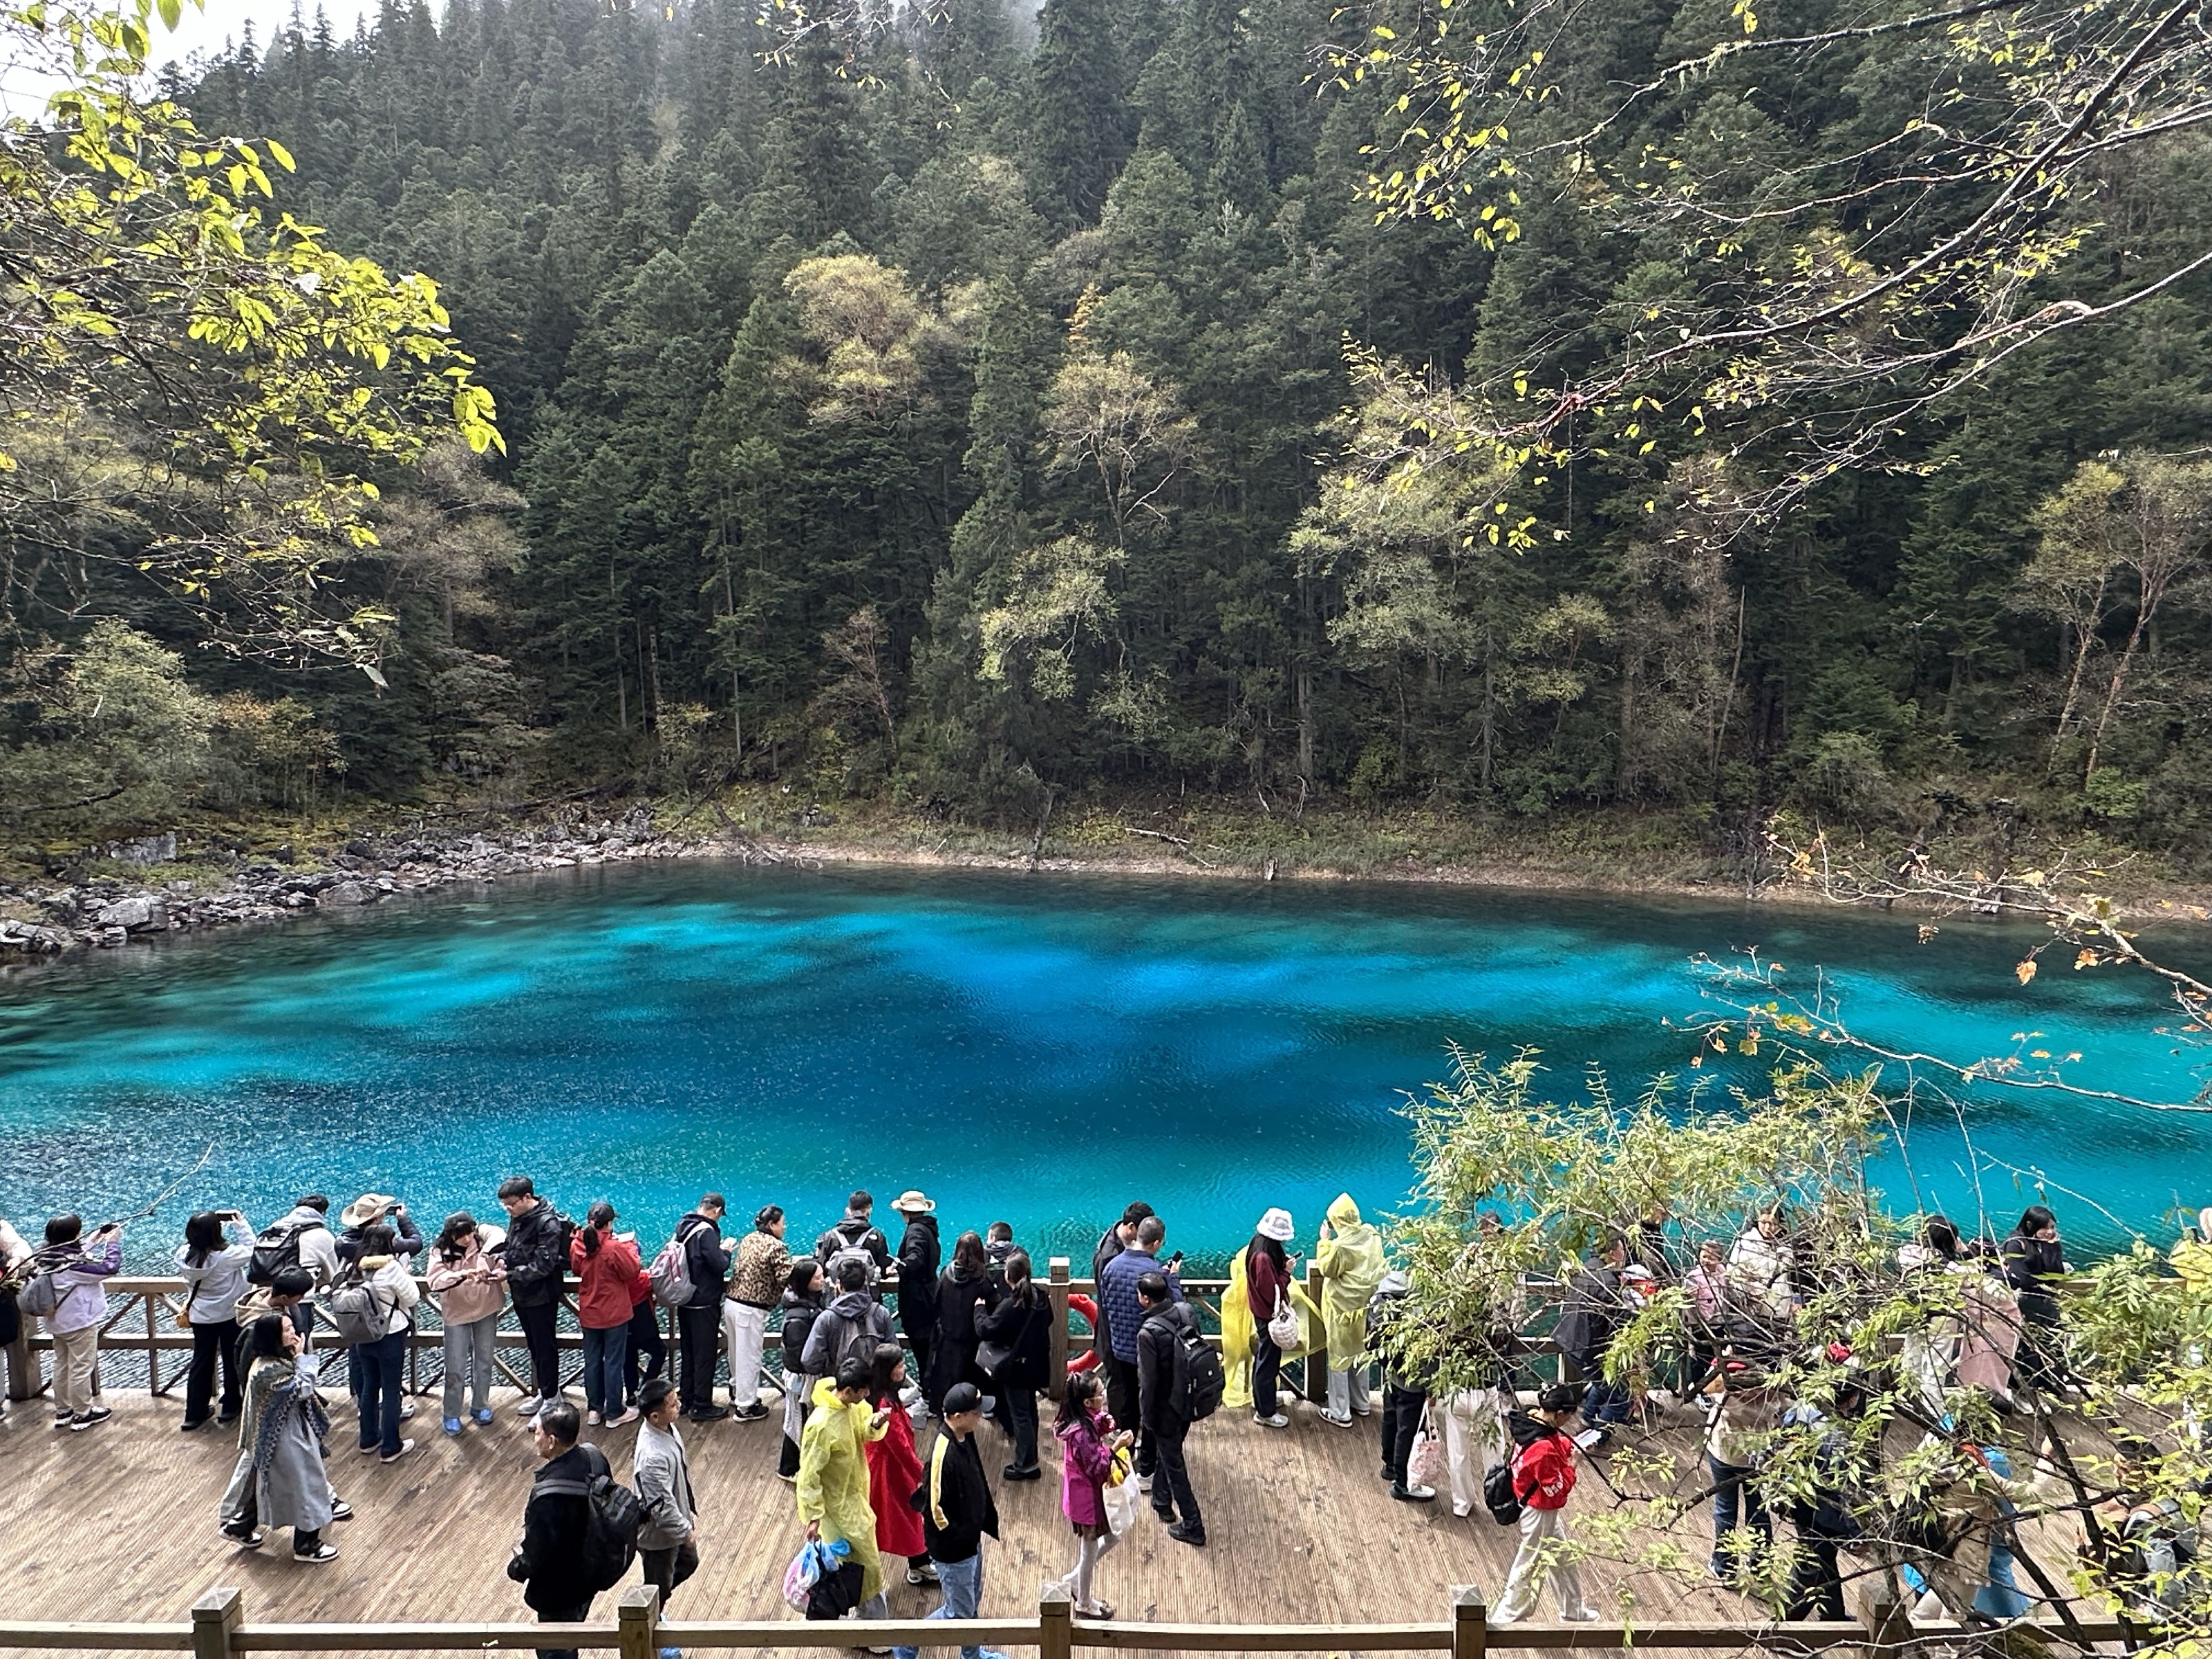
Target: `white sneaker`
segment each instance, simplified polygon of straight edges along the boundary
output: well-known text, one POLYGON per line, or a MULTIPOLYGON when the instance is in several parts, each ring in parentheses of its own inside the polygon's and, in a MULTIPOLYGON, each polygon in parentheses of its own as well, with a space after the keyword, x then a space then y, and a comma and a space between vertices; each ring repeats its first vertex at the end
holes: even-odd
POLYGON ((1140 1492, 1149 1493, 1152 1488, 1153 1476, 1146 1474, 1140 1474, 1136 1476, 1137 1486, 1140 1492))
POLYGON ((514 1409, 517 1415, 528 1419, 536 1417, 547 1402, 540 1396, 526 1396, 519 1401, 514 1409))
POLYGON ((1340 1416, 1325 1409, 1321 1414, 1322 1421, 1333 1426, 1350 1430, 1354 1425, 1354 1419, 1348 1414, 1340 1416))
POLYGON ((1289 1425, 1288 1417, 1279 1411, 1271 1417, 1260 1417, 1255 1413, 1253 1420, 1260 1426, 1275 1429, 1286 1428, 1289 1425))
POLYGON ((1597 1608, 1587 1606, 1577 1609, 1563 1613, 1561 1616, 1565 1622, 1589 1622, 1596 1620, 1600 1616, 1597 1608))

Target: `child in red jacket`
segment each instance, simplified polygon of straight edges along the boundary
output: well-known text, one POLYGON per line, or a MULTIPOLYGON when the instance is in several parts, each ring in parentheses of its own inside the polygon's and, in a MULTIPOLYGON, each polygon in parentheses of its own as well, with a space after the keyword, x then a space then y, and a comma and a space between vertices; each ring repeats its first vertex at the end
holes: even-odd
POLYGON ((1576 1417, 1582 1392, 1571 1385, 1559 1383, 1543 1390, 1534 1414, 1513 1413, 1508 1422, 1517 1448, 1512 1466, 1514 1491, 1522 1505, 1519 1547, 1504 1589, 1488 1619, 1492 1626, 1511 1625, 1528 1616, 1547 1577, 1552 1582, 1564 1621, 1586 1621, 1596 1619, 1598 1611, 1586 1598, 1577 1564, 1561 1552, 1568 1540, 1565 1510, 1577 1480, 1576 1446, 1564 1426, 1576 1417))

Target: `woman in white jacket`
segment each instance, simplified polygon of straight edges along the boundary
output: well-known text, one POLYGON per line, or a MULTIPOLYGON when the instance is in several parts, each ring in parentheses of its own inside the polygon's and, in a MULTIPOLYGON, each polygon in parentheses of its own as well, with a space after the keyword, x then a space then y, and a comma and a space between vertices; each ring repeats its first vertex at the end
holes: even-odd
POLYGON ((240 1414, 243 1380, 236 1309, 247 1287, 246 1276, 255 1247, 255 1231, 239 1212, 197 1212, 187 1220, 184 1242, 176 1253, 177 1268, 188 1290, 184 1316, 193 1338, 193 1352, 188 1373, 182 1431, 198 1431, 210 1420, 218 1363, 222 1383, 217 1425, 229 1426, 240 1414))

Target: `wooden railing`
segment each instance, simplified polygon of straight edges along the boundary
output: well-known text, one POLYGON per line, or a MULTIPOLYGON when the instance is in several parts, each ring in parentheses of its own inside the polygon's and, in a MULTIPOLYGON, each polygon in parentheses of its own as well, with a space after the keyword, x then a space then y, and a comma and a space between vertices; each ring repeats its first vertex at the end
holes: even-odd
MULTIPOLYGON (((1078 1647, 1130 1651, 1449 1653, 1455 1659, 1480 1659, 1491 1650, 1767 1648, 1795 1656, 1858 1647, 1872 1659, 1911 1644, 1950 1642, 1992 1630, 1891 1621, 1879 1630, 1856 1622, 1696 1624, 1600 1622, 1490 1627, 1480 1590, 1468 1586, 1451 1590, 1447 1619, 1433 1624, 1243 1626, 1098 1622, 1075 1619, 1066 1594, 1048 1590, 1033 1618, 964 1620, 662 1621, 657 1588, 640 1584, 621 1593, 613 1623, 247 1623, 240 1590, 214 1589, 192 1603, 187 1621, 162 1623, 0 1622, 0 1650, 188 1652, 201 1659, 259 1652, 421 1652, 556 1648, 618 1650, 621 1659, 655 1659, 659 1649, 842 1650, 867 1646, 1035 1648, 1042 1659, 1067 1659, 1078 1647)), ((2069 1628, 2051 1624, 2007 1626, 2071 1650, 2130 1638, 2119 1622, 2081 1621, 2069 1628)))
MULTIPOLYGON (((167 1396, 183 1379, 194 1339, 175 1322, 187 1294, 184 1280, 173 1277, 117 1275, 106 1280, 111 1310, 102 1325, 101 1352, 143 1362, 149 1392, 167 1396)), ((1058 1398, 1068 1364, 1091 1350, 1091 1337, 1070 1331, 1071 1296, 1097 1297, 1092 1280, 1071 1277, 1068 1258, 1053 1257, 1047 1279, 1039 1282, 1054 1305, 1050 1395, 1058 1398)), ((442 1376, 442 1328, 435 1321, 435 1300, 426 1292, 416 1326, 410 1334, 405 1389, 413 1395, 431 1392, 442 1376), (425 1354, 436 1363, 435 1376, 424 1376, 425 1354)), ((24 1334, 6 1350, 9 1398, 31 1399, 47 1387, 42 1356, 52 1351, 52 1340, 26 1321, 24 1334)), ((1191 1277, 1181 1280, 1187 1297, 1212 1322, 1208 1340, 1219 1344, 1220 1301, 1229 1280, 1191 1277)), ((510 1385, 527 1392, 530 1382, 505 1356, 526 1352, 526 1340, 519 1325, 502 1326, 497 1333, 493 1364, 510 1385)), ((576 1281, 570 1279, 562 1297, 568 1324, 556 1338, 563 1356, 575 1355, 578 1370, 563 1370, 564 1386, 580 1381, 581 1331, 573 1328, 576 1281)), ((1284 1384, 1301 1398, 1319 1399, 1325 1389, 1326 1356, 1316 1353, 1306 1358, 1302 1381, 1286 1372, 1284 1384)), ((669 1347, 671 1376, 681 1346, 679 1326, 672 1310, 659 1310, 663 1336, 669 1347)), ((767 1334, 764 1358, 781 1369, 781 1336, 775 1329, 767 1334)), ((1322 1282, 1309 1270, 1309 1291, 1318 1303, 1322 1282)), ((887 1295, 896 1292, 895 1276, 883 1286, 887 1295)))

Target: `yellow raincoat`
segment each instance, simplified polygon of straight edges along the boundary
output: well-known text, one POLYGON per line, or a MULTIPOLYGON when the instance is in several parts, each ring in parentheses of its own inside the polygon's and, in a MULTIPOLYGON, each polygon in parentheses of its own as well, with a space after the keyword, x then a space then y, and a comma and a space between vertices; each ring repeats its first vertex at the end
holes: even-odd
POLYGON ((1244 1270, 1249 1247, 1239 1250, 1231 1263, 1221 1304, 1222 1357, 1225 1375, 1223 1404, 1230 1407, 1249 1407, 1253 1402, 1252 1381, 1255 1336, 1244 1270))
POLYGON ((1382 1243, 1377 1230, 1363 1221, 1358 1206, 1347 1193, 1332 1202, 1327 1212, 1333 1236, 1317 1244, 1314 1267, 1324 1280, 1322 1313, 1330 1370, 1350 1370, 1364 1355, 1367 1306, 1386 1272, 1382 1243))
POLYGON ((872 1425, 874 1407, 866 1398, 849 1407, 839 1399, 832 1379, 817 1379, 812 1397, 813 1409, 803 1433, 795 1498, 801 1522, 818 1522, 824 1540, 844 1540, 849 1547, 850 1559, 862 1568, 861 1600, 872 1598, 883 1589, 881 1562, 876 1542, 876 1519, 869 1501, 870 1486, 865 1445, 883 1437, 885 1428, 872 1425))

